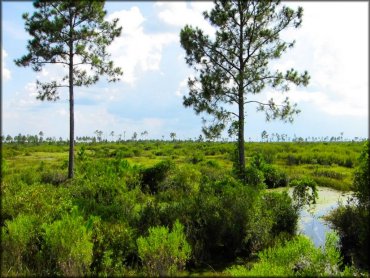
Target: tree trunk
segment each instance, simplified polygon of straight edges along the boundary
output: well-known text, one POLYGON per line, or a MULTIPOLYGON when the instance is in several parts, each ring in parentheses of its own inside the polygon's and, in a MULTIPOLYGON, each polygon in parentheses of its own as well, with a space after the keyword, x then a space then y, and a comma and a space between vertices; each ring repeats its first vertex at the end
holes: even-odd
POLYGON ((73 34, 72 32, 73 28, 72 21, 72 17, 70 20, 70 32, 69 53, 69 93, 70 123, 70 127, 69 148, 69 156, 68 177, 70 179, 74 177, 74 104, 73 83, 73 37, 72 39, 73 34))
POLYGON ((239 177, 243 180, 245 180, 245 152, 244 143, 245 145, 244 138, 244 101, 243 92, 239 92, 239 107, 238 128, 238 163, 239 177))
POLYGON ((74 166, 74 105, 73 84, 73 66, 74 65, 70 64, 69 75, 69 96, 70 116, 70 126, 69 147, 69 161, 68 174, 68 178, 73 178, 74 174, 74 170, 73 172, 74 166))
POLYGON ((239 113, 238 122, 238 146, 239 162, 239 178, 245 182, 245 152, 244 145, 245 145, 244 138, 244 107, 244 70, 245 66, 244 61, 244 46, 243 48, 244 43, 243 34, 244 34, 243 27, 243 13, 241 3, 239 1, 238 6, 240 18, 239 33, 239 63, 240 67, 239 71, 239 75, 240 81, 239 79, 238 98, 239 113))

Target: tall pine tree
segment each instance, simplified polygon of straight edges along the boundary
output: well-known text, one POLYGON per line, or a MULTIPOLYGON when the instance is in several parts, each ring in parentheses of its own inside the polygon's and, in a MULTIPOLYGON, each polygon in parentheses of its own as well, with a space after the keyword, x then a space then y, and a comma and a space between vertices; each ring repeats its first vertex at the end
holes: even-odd
POLYGON ((274 119, 280 119, 286 121, 293 121, 293 116, 300 112, 287 98, 281 103, 277 103, 272 99, 264 103, 253 98, 254 95, 261 93, 267 85, 282 91, 289 91, 289 83, 307 86, 309 79, 308 73, 299 74, 296 70, 292 69, 284 73, 280 71, 270 71, 269 62, 280 57, 289 48, 293 47, 294 42, 285 42, 280 37, 280 33, 289 27, 298 28, 302 21, 302 7, 295 10, 284 6, 279 10, 280 1, 263 0, 253 1, 237 0, 233 1, 217 0, 214 7, 209 13, 205 11, 204 16, 216 29, 215 39, 212 39, 200 29, 186 25, 180 32, 180 42, 186 53, 186 63, 196 71, 199 75, 188 80, 189 95, 184 97, 184 105, 188 107, 192 106, 197 115, 203 112, 213 115, 213 122, 208 126, 203 127, 203 131, 207 137, 217 137, 229 124, 229 134, 237 134, 238 142, 238 158, 237 168, 240 178, 244 180, 245 174, 244 129, 246 109, 245 104, 256 103, 259 111, 265 111, 267 121, 274 119), (237 105, 237 112, 231 107, 237 105))
POLYGON ((68 74, 59 80, 44 83, 37 80, 38 99, 52 101, 59 99, 59 88, 68 88, 69 92, 70 124, 68 177, 73 178, 74 172, 74 87, 89 86, 97 82, 100 75, 107 75, 110 81, 117 81, 122 73, 120 68, 114 67, 113 62, 109 60, 109 55, 106 50, 107 46, 111 44, 114 39, 120 35, 122 27, 117 27, 118 18, 110 22, 105 21, 104 1, 75 0, 55 1, 38 0, 33 3, 36 10, 31 17, 28 13, 22 15, 25 22, 25 28, 32 38, 27 45, 28 53, 19 59, 15 60, 16 65, 25 67, 31 66, 34 71, 41 71, 46 64, 58 64, 68 68, 68 74))

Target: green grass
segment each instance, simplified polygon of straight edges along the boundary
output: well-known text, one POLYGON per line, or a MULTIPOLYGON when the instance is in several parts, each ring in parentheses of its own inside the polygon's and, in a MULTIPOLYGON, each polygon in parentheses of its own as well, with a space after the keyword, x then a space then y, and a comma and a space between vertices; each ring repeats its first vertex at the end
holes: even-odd
MULTIPOLYGON (((363 143, 352 142, 312 143, 295 143, 291 142, 265 143, 250 142, 245 144, 247 165, 254 153, 262 153, 266 160, 286 173, 290 179, 299 178, 306 176, 313 178, 319 185, 345 191, 351 190, 354 168, 357 164, 357 160, 363 143)), ((91 159, 113 159, 119 155, 126 159, 131 164, 149 168, 163 160, 170 160, 178 165, 188 163, 194 164, 209 161, 216 161, 223 170, 231 171, 232 167, 231 154, 235 147, 235 143, 213 142, 171 142, 149 141, 139 141, 137 142, 111 143, 77 144, 75 150, 76 155, 82 148, 85 148, 85 156, 91 159)), ((18 173, 30 168, 35 168, 42 162, 47 167, 67 168, 68 152, 68 146, 62 145, 43 144, 34 146, 10 144, 4 144, 2 149, 4 159, 8 165, 9 173, 18 173)))

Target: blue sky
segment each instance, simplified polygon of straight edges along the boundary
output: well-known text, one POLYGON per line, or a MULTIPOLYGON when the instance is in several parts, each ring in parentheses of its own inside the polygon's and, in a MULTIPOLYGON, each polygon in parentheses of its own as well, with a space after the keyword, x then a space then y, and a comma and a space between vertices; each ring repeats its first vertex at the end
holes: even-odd
MULTIPOLYGON (((134 132, 148 131, 148 138, 159 139, 163 137, 168 140, 174 131, 179 139, 197 138, 201 133, 202 121, 200 116, 196 116, 192 109, 182 106, 182 97, 187 94, 186 78, 195 74, 185 63, 184 52, 179 43, 179 32, 186 23, 199 27, 212 36, 214 29, 202 18, 202 11, 211 9, 212 2, 122 2, 106 2, 107 19, 119 18, 123 28, 122 36, 116 39, 109 49, 116 64, 123 68, 124 75, 121 81, 116 83, 108 83, 103 79, 90 88, 75 88, 75 132, 77 136, 94 135, 94 130, 102 130, 107 137, 110 132, 130 138, 134 132)), ((256 107, 247 105, 246 139, 260 140, 262 131, 306 137, 339 136, 342 131, 345 138, 368 137, 368 100, 369 84, 368 79, 369 29, 368 2, 287 2, 283 3, 293 7, 302 6, 305 10, 301 29, 286 31, 282 36, 288 40, 295 39, 297 44, 277 62, 272 63, 271 67, 283 70, 293 67, 300 71, 308 70, 312 80, 307 88, 293 87, 286 95, 267 89, 256 99, 265 100, 275 97, 278 101, 288 95, 302 111, 296 118, 293 124, 285 124, 281 122, 266 122, 263 113, 256 113, 256 107)), ((35 81, 59 78, 64 70, 52 65, 45 67, 42 72, 33 72, 31 68, 17 68, 13 61, 25 54, 28 35, 24 30, 23 12, 33 12, 32 2, 2 2, 2 135, 37 134, 42 130, 46 137, 67 138, 69 129, 68 94, 62 90, 60 100, 52 103, 36 100, 35 81)))

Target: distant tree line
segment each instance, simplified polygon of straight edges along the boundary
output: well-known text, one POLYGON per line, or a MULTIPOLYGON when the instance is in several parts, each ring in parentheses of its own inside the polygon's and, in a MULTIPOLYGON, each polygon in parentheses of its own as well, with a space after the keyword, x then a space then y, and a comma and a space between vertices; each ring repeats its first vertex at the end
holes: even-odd
MULTIPOLYGON (((137 141, 159 141, 166 142, 164 141, 180 142, 201 142, 214 141, 216 140, 205 139, 201 134, 199 137, 184 139, 176 139, 176 133, 171 132, 167 138, 163 135, 160 139, 152 139, 148 138, 148 131, 140 132, 140 137, 138 136, 138 132, 133 132, 133 135, 127 139, 121 133, 115 136, 114 130, 109 133, 110 139, 102 130, 97 130, 94 132, 95 136, 76 136, 75 143, 119 143, 137 141)), ((341 136, 311 136, 305 137, 293 135, 292 137, 287 134, 283 134, 273 133, 269 134, 264 130, 261 134, 260 142, 295 142, 299 143, 308 142, 360 142, 365 141, 368 139, 361 137, 345 138, 341 132, 341 136)), ((33 135, 20 133, 14 136, 8 135, 1 135, 1 142, 4 143, 27 144, 38 145, 43 143, 52 144, 66 144, 70 141, 66 138, 52 136, 45 137, 43 132, 41 131, 37 134, 33 135)), ((227 142, 233 142, 233 140, 229 140, 229 138, 220 138, 216 141, 227 142)), ((252 138, 249 137, 249 142, 252 142, 252 138)))

